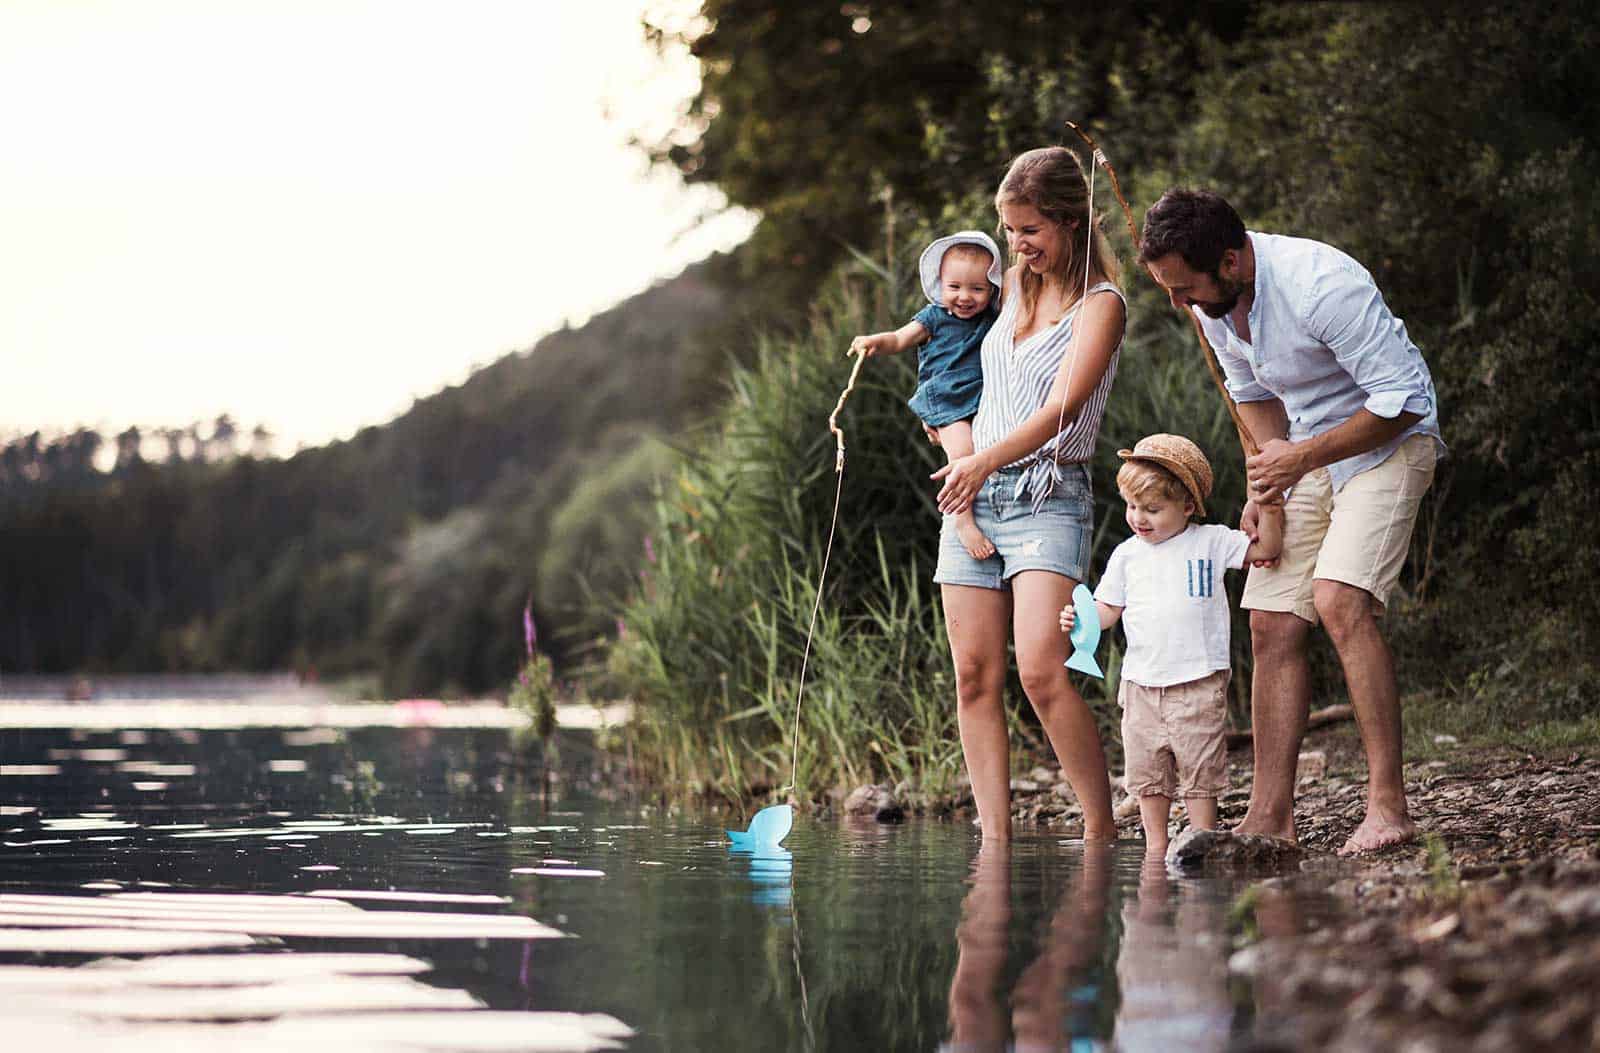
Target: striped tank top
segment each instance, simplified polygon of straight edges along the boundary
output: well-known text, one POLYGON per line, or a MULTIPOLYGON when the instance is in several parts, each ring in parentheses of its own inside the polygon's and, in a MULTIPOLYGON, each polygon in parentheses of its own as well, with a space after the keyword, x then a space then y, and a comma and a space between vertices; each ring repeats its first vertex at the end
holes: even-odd
MULTIPOLYGON (((1019 344, 1014 338, 1020 311, 1021 295, 1006 296, 999 316, 985 338, 981 350, 983 389, 973 426, 974 448, 981 451, 1001 441, 1044 405, 1066 355, 1072 351, 1073 322, 1087 295, 1055 325, 1041 328, 1019 344)), ((1004 467, 1023 469, 1014 496, 1031 495, 1033 511, 1037 512, 1062 476, 1059 466, 1087 462, 1092 456, 1123 345, 1119 340, 1105 373, 1075 418, 1067 422, 1064 430, 1036 451, 1004 467)), ((1087 290, 1089 296, 1102 291, 1112 292, 1126 303, 1125 295, 1114 284, 1104 281, 1087 290)))

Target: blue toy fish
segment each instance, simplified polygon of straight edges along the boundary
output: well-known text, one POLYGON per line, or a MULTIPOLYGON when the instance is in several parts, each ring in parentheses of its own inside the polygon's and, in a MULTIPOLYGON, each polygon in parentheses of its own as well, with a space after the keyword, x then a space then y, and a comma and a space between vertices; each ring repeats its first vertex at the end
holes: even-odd
POLYGON ((791 830, 793 823, 793 809, 788 803, 762 808, 752 819, 746 832, 726 830, 734 849, 755 851, 776 848, 791 830))
POLYGON ((1092 593, 1086 585, 1080 583, 1075 588, 1072 595, 1075 619, 1069 638, 1074 650, 1064 665, 1068 668, 1103 679, 1104 675, 1094 656, 1101 634, 1100 620, 1092 593))

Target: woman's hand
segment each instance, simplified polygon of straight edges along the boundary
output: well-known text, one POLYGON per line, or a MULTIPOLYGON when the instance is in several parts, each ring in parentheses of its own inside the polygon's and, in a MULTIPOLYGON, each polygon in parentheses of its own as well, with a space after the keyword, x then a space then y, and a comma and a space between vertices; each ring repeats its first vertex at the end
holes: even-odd
POLYGON ((1062 632, 1070 635, 1075 623, 1076 618, 1075 605, 1069 602, 1061 610, 1059 616, 1059 625, 1062 632))
POLYGON ((937 496, 938 507, 943 514, 952 515, 964 513, 970 509, 984 482, 993 471, 983 454, 979 453, 954 460, 930 476, 934 480, 943 480, 943 486, 937 496))

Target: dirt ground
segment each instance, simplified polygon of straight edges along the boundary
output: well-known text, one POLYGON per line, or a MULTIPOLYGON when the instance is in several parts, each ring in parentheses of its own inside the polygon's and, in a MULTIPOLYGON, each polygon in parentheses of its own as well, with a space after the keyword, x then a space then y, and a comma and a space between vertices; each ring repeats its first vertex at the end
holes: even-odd
MULTIPOLYGON (((1600 1050, 1600 844, 1600 759, 1584 754, 1535 756, 1503 749, 1452 750, 1445 744, 1438 759, 1406 765, 1407 790, 1412 814, 1424 835, 1419 841, 1349 861, 1333 855, 1363 815, 1365 771, 1353 725, 1314 731, 1305 741, 1297 790, 1296 816, 1305 858, 1289 872, 1262 879, 1238 911, 1240 931, 1229 969, 1252 978, 1261 1017, 1294 1021, 1255 1040, 1257 1050, 1366 1050, 1451 1051, 1600 1050), (1321 899, 1323 910, 1303 910, 1308 895, 1321 899)), ((1017 819, 1068 828, 1076 822, 1077 807, 1054 773, 1042 768, 1013 786, 1017 819)), ((1230 754, 1231 789, 1220 806, 1224 827, 1241 818, 1249 795, 1250 757, 1247 746, 1230 754)), ((1121 836, 1137 838, 1137 816, 1119 799, 1121 836)))

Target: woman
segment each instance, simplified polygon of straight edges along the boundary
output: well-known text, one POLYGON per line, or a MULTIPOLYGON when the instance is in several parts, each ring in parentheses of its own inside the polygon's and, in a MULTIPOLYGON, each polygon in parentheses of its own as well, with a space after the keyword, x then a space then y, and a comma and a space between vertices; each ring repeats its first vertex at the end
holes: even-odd
POLYGON ((1094 718, 1064 670, 1068 643, 1057 627, 1057 614, 1088 570, 1093 522, 1088 470, 1124 335, 1127 308, 1115 283, 1118 266, 1090 213, 1087 184, 1076 156, 1064 147, 1050 147, 1026 152, 1013 161, 995 196, 1002 229, 1016 262, 1007 273, 1001 313, 982 344, 983 394, 973 426, 975 452, 933 473, 945 482, 937 498, 945 518, 935 579, 940 585, 957 683, 958 724, 984 841, 1006 841, 1010 832, 1008 740, 1003 703, 1008 622, 1012 627, 1021 681, 1083 811, 1086 840, 1115 839, 1107 769, 1094 718), (998 551, 984 560, 971 557, 954 532, 952 516, 969 508, 998 551))

